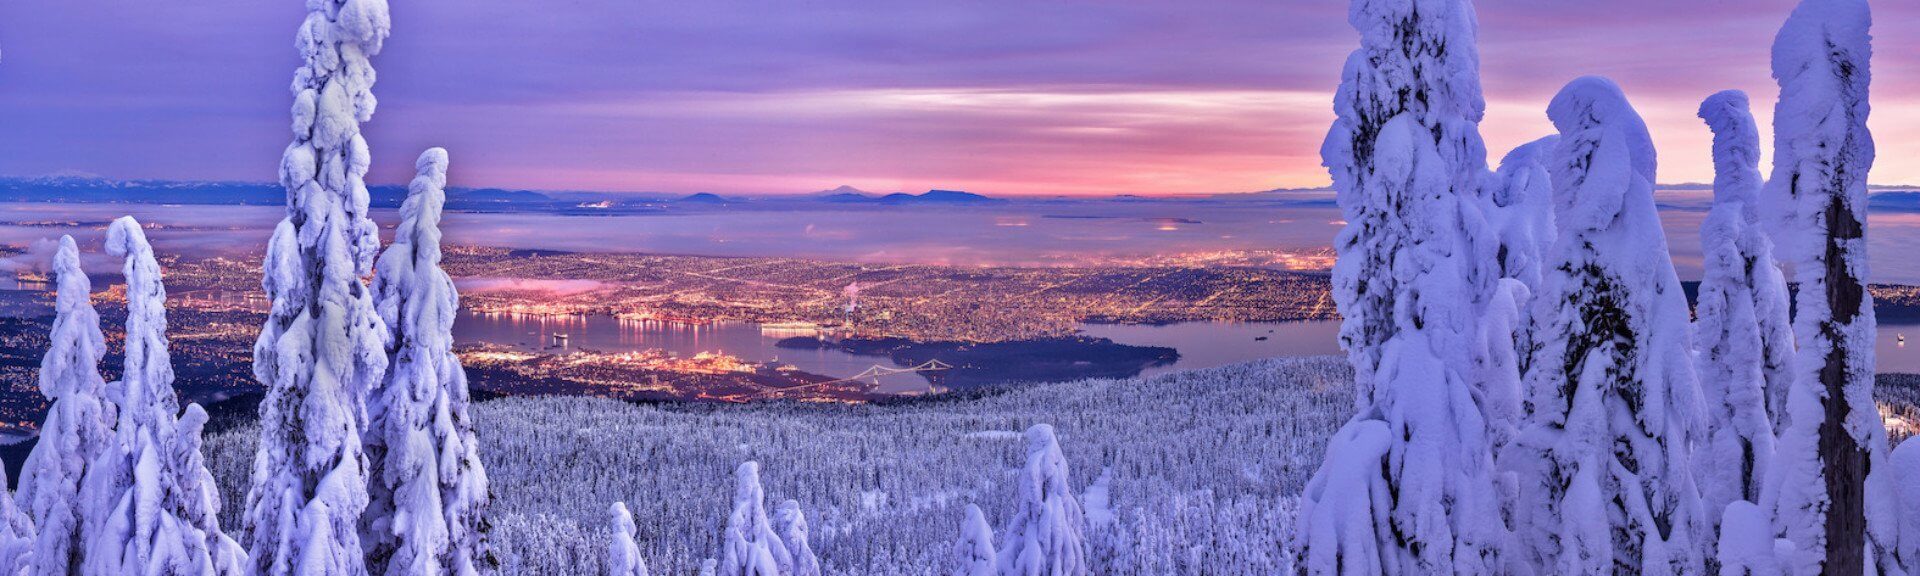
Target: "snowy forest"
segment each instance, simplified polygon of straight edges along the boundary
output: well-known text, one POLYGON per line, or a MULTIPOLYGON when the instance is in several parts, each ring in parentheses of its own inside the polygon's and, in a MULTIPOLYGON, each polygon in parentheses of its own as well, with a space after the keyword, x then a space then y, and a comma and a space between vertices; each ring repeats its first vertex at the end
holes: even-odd
POLYGON ((1556 131, 1487 163, 1475 12, 1471 0, 1353 0, 1348 19, 1360 35, 1333 101, 1337 117, 1320 151, 1345 217, 1332 278, 1346 357, 1275 360, 1145 378, 1042 384, 877 404, 636 405, 607 399, 539 397, 473 401, 451 334, 460 298, 440 259, 450 152, 434 147, 420 153, 392 241, 384 245, 368 206, 369 143, 360 130, 376 111, 374 59, 393 30, 385 0, 312 0, 294 43, 305 64, 293 72, 291 134, 278 169, 287 209, 268 244, 260 276, 272 307, 253 350, 254 376, 267 391, 255 421, 208 433, 209 412, 176 397, 161 266, 140 222, 124 217, 108 226, 105 252, 124 261, 126 338, 121 380, 102 377, 107 346, 77 242, 63 237, 53 258, 57 311, 38 381, 51 406, 13 492, 0 495, 0 575, 573 574, 1081 576, 1095 574, 1920 574, 1920 445, 1891 439, 1875 397, 1897 397, 1911 416, 1920 385, 1877 391, 1866 241, 1871 18, 1866 0, 1805 0, 1784 19, 1771 53, 1777 86, 1771 174, 1761 173, 1762 131, 1741 91, 1709 95, 1697 113, 1712 135, 1713 203, 1697 238, 1706 262, 1696 306, 1684 295, 1654 198, 1658 159, 1646 125, 1618 84, 1603 77, 1578 77, 1543 106, 1556 131))

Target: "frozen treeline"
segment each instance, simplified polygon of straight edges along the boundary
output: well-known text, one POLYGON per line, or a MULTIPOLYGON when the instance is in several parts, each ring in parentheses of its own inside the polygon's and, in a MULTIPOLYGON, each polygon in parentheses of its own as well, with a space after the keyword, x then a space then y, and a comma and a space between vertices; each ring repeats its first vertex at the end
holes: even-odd
POLYGON ((99 370, 106 346, 74 240, 63 238, 53 266, 59 286, 53 335, 40 372, 42 392, 54 403, 22 474, 18 501, 0 507, 0 573, 115 575, 480 574, 496 565, 487 544, 487 484, 469 414, 465 375, 451 349, 451 325, 458 303, 451 280, 439 267, 439 221, 447 168, 447 153, 435 148, 422 155, 395 243, 380 260, 376 286, 367 285, 379 248, 378 228, 368 217, 368 147, 358 128, 374 112, 372 55, 378 52, 390 29, 385 0, 313 0, 295 42, 305 64, 294 73, 293 143, 284 152, 279 174, 288 194, 287 216, 274 231, 263 266, 263 287, 273 304, 254 351, 255 375, 267 389, 245 497, 218 490, 200 449, 208 414, 198 406, 180 407, 175 394, 160 266, 139 222, 123 217, 107 229, 106 252, 124 258, 126 313, 123 380, 105 383, 99 370))
MULTIPOLYGON (((1073 497, 1089 519, 1112 514, 1113 529, 1086 531, 1091 574, 1274 574, 1288 566, 1282 544, 1293 519, 1294 499, 1321 456, 1325 440, 1351 407, 1350 371, 1335 359, 1278 360, 1142 379, 1037 385, 976 398, 938 398, 869 406, 781 404, 640 406, 592 398, 508 398, 473 405, 483 460, 494 490, 493 541, 504 574, 604 574, 610 551, 609 505, 624 501, 638 525, 635 541, 650 574, 691 574, 708 558, 720 560, 735 499, 736 467, 754 460, 777 533, 782 515, 774 502, 796 501, 824 574, 950 575, 969 505, 980 507, 991 541, 1002 546, 1025 505, 1021 494, 1030 477, 1028 428, 1051 423, 1073 497), (1090 497, 1097 479, 1105 474, 1109 497, 1090 497)), ((258 433, 242 426, 209 438, 209 456, 231 499, 240 495, 258 433)))
POLYGON ((1870 14, 1865 0, 1804 0, 1788 17, 1773 47, 1773 71, 1782 95, 1775 110, 1775 174, 1763 182, 1758 166, 1760 134, 1743 93, 1715 93, 1699 109, 1714 137, 1715 199, 1700 235, 1706 267, 1696 322, 1681 291, 1653 198, 1659 160, 1646 126, 1618 85, 1602 77, 1576 78, 1545 106, 1557 134, 1514 150, 1496 173, 1488 171, 1477 133, 1481 107, 1473 5, 1467 0, 1353 0, 1349 20, 1361 36, 1334 100, 1337 116, 1322 151, 1348 222, 1336 243, 1335 296, 1344 318, 1341 342, 1355 371, 1358 413, 1331 439, 1328 454, 1303 496, 1293 546, 1301 572, 1316 574, 1709 574, 1908 574, 1920 569, 1920 524, 1902 514, 1919 508, 1920 446, 1893 455, 1873 397, 1873 321, 1865 247, 1866 176, 1874 161, 1868 118, 1870 14), (1795 271, 1798 301, 1790 307, 1783 264, 1795 271))

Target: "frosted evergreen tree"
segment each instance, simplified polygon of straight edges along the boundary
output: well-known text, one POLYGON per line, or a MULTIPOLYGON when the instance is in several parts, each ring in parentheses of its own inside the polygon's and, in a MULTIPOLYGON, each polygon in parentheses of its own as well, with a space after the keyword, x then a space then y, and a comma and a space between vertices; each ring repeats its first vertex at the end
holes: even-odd
POLYGON ((1879 503, 1889 506, 1892 526, 1878 531, 1884 562, 1879 571, 1883 574, 1896 574, 1907 575, 1920 574, 1920 442, 1904 442, 1892 450, 1886 462, 1886 475, 1898 480, 1891 483, 1886 498, 1879 503))
POLYGON ((725 531, 723 553, 717 567, 719 576, 784 576, 792 573, 794 561, 787 547, 776 533, 764 508, 764 491, 759 480, 758 463, 749 460, 738 466, 735 473, 736 491, 725 531))
POLYGON ((1521 466, 1516 533, 1530 562, 1548 573, 1702 574, 1711 535, 1693 475, 1692 447, 1703 440, 1701 402, 1692 362, 1688 306, 1670 260, 1653 197, 1657 159, 1644 123, 1614 83, 1595 76, 1573 80, 1550 103, 1549 116, 1561 133, 1552 161, 1558 235, 1547 261, 1550 266, 1530 312, 1533 334, 1541 335, 1528 363, 1529 423, 1518 442, 1537 460, 1521 466))
POLYGON ((1086 537, 1087 519, 1070 486, 1069 470, 1052 425, 1036 424, 1025 431, 1027 462, 1018 479, 1019 503, 1000 540, 1003 544, 998 551, 998 572, 1003 576, 1083 576, 1091 573, 1086 537))
POLYGON ((787 576, 821 576, 821 569, 819 559, 811 547, 808 524, 798 502, 793 500, 785 500, 777 507, 773 519, 776 534, 784 544, 793 562, 792 570, 787 576))
POLYGON ((470 400, 465 372, 453 350, 452 326, 458 309, 458 296, 450 276, 441 267, 440 230, 448 156, 444 149, 432 148, 420 155, 394 240, 378 261, 375 285, 379 314, 388 331, 389 372, 370 404, 366 451, 371 464, 370 504, 363 520, 372 571, 387 574, 448 573, 473 574, 495 566, 487 540, 488 483, 469 411, 470 400))
MULTIPOLYGON (((0 573, 9 576, 17 576, 31 573, 36 531, 32 521, 22 509, 18 507, 12 494, 0 489, 0 573)), ((7 486, 7 478, 4 466, 0 466, 0 488, 7 486)))
POLYGON ((1296 571, 1303 575, 1364 575, 1409 573, 1398 555, 1384 554, 1384 548, 1392 539, 1386 514, 1392 503, 1391 491, 1385 479, 1377 470, 1388 451, 1391 440, 1386 424, 1377 420, 1354 420, 1339 428, 1329 440, 1326 459, 1303 490, 1293 543, 1296 571))
POLYGON ((84 528, 107 511, 80 501, 79 491, 90 463, 113 442, 115 410, 105 398, 106 385, 97 368, 106 348, 97 313, 90 301, 91 283, 81 268, 77 247, 71 236, 62 236, 51 267, 58 285, 50 348, 43 359, 39 374, 40 389, 51 403, 37 443, 23 465, 17 498, 38 527, 33 555, 34 574, 79 574, 86 545, 84 528))
POLYGON ((363 574, 366 569, 357 522, 367 503, 366 458, 362 451, 367 399, 386 371, 385 332, 362 276, 370 273, 378 243, 377 227, 367 217, 368 197, 364 179, 371 158, 358 126, 372 116, 376 102, 371 91, 376 76, 368 58, 378 52, 390 29, 385 0, 311 0, 295 44, 305 63, 294 76, 293 141, 283 155, 279 179, 288 192, 287 215, 273 233, 264 262, 263 288, 273 304, 254 351, 254 374, 267 391, 260 406, 261 436, 245 513, 252 574, 363 574))
POLYGON ((1722 523, 1718 513, 1736 501, 1760 503, 1763 483, 1773 460, 1775 432, 1774 416, 1784 408, 1785 394, 1790 387, 1793 347, 1786 283, 1772 256, 1772 244, 1761 225, 1757 197, 1763 182, 1759 170, 1759 134, 1743 92, 1727 91, 1710 96, 1700 107, 1699 115, 1714 131, 1713 155, 1716 167, 1713 206, 1700 229, 1704 269, 1696 311, 1698 374, 1707 417, 1706 442, 1697 460, 1701 495, 1717 534, 1722 523))
POLYGON ((1385 343, 1403 328, 1396 307, 1405 292, 1391 266, 1396 256, 1427 239, 1414 236, 1434 208, 1448 211, 1439 218, 1455 219, 1460 198, 1476 196, 1486 175, 1485 150, 1476 128, 1485 108, 1478 77, 1475 16, 1465 0, 1443 0, 1421 3, 1417 11, 1413 3, 1381 0, 1353 0, 1348 20, 1361 33, 1361 47, 1349 56, 1335 100, 1337 118, 1322 147, 1323 163, 1328 167, 1346 223, 1334 242, 1338 256, 1333 273, 1333 293, 1343 317, 1340 340, 1355 368, 1356 408, 1365 409, 1373 402, 1385 343), (1379 139, 1394 121, 1408 124, 1397 131, 1421 133, 1420 152, 1432 155, 1429 162, 1418 164, 1405 149, 1381 149, 1379 139), (1396 202, 1415 195, 1444 197, 1447 206, 1422 206, 1418 209, 1396 202))
POLYGON ((1783 260, 1790 262, 1798 285, 1794 330, 1798 353, 1787 409, 1788 426, 1777 443, 1777 477, 1768 484, 1776 529, 1796 547, 1787 564, 1789 573, 1857 574, 1871 565, 1862 553, 1870 546, 1869 533, 1892 528, 1891 505, 1867 501, 1884 493, 1867 474, 1886 458, 1887 436, 1871 395, 1874 382, 1875 315, 1866 283, 1870 276, 1866 244, 1867 178, 1876 154, 1868 126, 1870 73, 1870 11, 1865 0, 1805 0, 1795 8, 1777 36, 1772 51, 1773 74, 1782 92, 1775 108, 1774 169, 1765 191, 1774 216, 1783 260))
POLYGON ((997 553, 994 546, 993 532, 981 509, 977 505, 969 504, 966 509, 966 517, 962 525, 960 538, 954 542, 951 564, 948 572, 949 576, 996 576, 996 561, 997 553))
POLYGON ((173 387, 174 375, 168 350, 165 292, 159 265, 139 223, 130 216, 113 221, 107 232, 107 252, 124 258, 123 275, 126 281, 127 308, 124 377, 117 387, 118 419, 115 440, 94 459, 83 482, 86 501, 104 512, 92 526, 83 569, 88 574, 211 575, 239 575, 246 562, 244 551, 218 527, 219 492, 200 452, 200 433, 207 414, 197 406, 190 407, 185 417, 178 416, 178 402, 173 387))
POLYGON ((1481 207, 1487 219, 1488 241, 1494 245, 1490 257, 1482 247, 1480 256, 1492 262, 1498 278, 1488 302, 1480 311, 1482 338, 1476 362, 1482 394, 1482 404, 1496 461, 1511 443, 1523 421, 1525 395, 1520 381, 1531 342, 1525 315, 1529 300, 1538 292, 1542 277, 1542 263, 1555 237, 1551 175, 1547 164, 1558 141, 1558 136, 1546 136, 1513 149, 1503 159, 1487 188, 1481 207))
POLYGON ((1504 539, 1485 399, 1507 423, 1490 428, 1509 429, 1519 410, 1517 359, 1499 348, 1510 348, 1519 295, 1499 283, 1498 246, 1480 209, 1483 187, 1491 181, 1477 128, 1484 106, 1479 85, 1475 15, 1466 1, 1399 2, 1355 0, 1348 19, 1361 34, 1361 48, 1349 56, 1335 103, 1338 117, 1321 150, 1348 223, 1338 239, 1333 291, 1344 319, 1341 340, 1354 367, 1359 410, 1342 437, 1373 437, 1372 428, 1383 425, 1390 443, 1375 461, 1332 452, 1336 446, 1373 447, 1363 441, 1331 445, 1320 476, 1356 479, 1362 474, 1377 474, 1397 498, 1373 499, 1369 491, 1334 488, 1305 496, 1294 550, 1302 571, 1329 574, 1350 566, 1371 565, 1388 572, 1477 574, 1496 571, 1504 539), (1357 513, 1361 506, 1382 508, 1366 515, 1383 523, 1369 528, 1320 515, 1357 513), (1489 315, 1508 323, 1487 328, 1481 320, 1489 315), (1363 538, 1378 538, 1374 545, 1359 545, 1363 538))
POLYGON ((608 576, 648 576, 648 571, 635 541, 637 529, 632 516, 623 502, 615 502, 610 508, 612 540, 609 545, 608 576))
POLYGON ((1518 280, 1530 290, 1537 290, 1541 282, 1542 262, 1555 237, 1551 175, 1548 164, 1559 136, 1547 136, 1517 147, 1504 156, 1491 184, 1486 187, 1487 205, 1484 209, 1490 233, 1497 242, 1497 252, 1494 262, 1500 277, 1518 280))

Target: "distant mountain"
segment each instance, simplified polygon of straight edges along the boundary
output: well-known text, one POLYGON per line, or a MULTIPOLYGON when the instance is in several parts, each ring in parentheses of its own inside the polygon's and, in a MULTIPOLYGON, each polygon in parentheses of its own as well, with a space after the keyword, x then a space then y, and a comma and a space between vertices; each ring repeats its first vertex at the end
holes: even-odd
POLYGON ((873 194, 864 190, 848 185, 841 185, 835 188, 816 192, 811 195, 828 197, 835 196, 850 196, 873 197, 873 194))
POLYGON ((917 199, 922 202, 941 203, 994 203, 1006 201, 963 191, 941 190, 935 189, 920 195, 917 199))
POLYGON ((1008 200, 993 198, 968 192, 936 189, 917 195, 905 193, 895 193, 869 200, 877 203, 893 205, 916 204, 973 205, 1004 203, 1008 200))
POLYGON ((727 199, 715 194, 702 192, 693 194, 680 198, 677 202, 683 203, 706 204, 725 204, 731 202, 727 199))

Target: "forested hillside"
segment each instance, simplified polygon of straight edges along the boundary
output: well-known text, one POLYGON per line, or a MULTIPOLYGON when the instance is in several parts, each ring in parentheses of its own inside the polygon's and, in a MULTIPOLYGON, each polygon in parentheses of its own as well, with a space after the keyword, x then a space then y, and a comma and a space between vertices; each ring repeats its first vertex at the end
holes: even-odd
MULTIPOLYGON (((507 398, 474 405, 482 457, 493 487, 493 539, 505 574, 602 574, 609 534, 607 510, 611 502, 626 501, 638 527, 637 543, 653 574, 693 574, 702 559, 719 556, 736 465, 758 460, 769 503, 796 499, 812 525, 812 542, 827 574, 912 575, 945 573, 969 503, 980 506, 997 529, 1004 525, 1018 504, 1015 478, 1025 457, 1020 432, 1036 422, 1055 425, 1086 515, 1096 574, 1273 574, 1284 568, 1294 498, 1322 455, 1326 439, 1352 405, 1349 368, 1336 358, 1269 361, 1143 379, 1039 385, 974 396, 855 406, 802 404, 643 406, 592 398, 507 398)), ((249 424, 210 436, 207 455, 227 502, 242 502, 259 431, 249 424)), ((224 521, 238 526, 238 511, 229 505, 224 521)))

